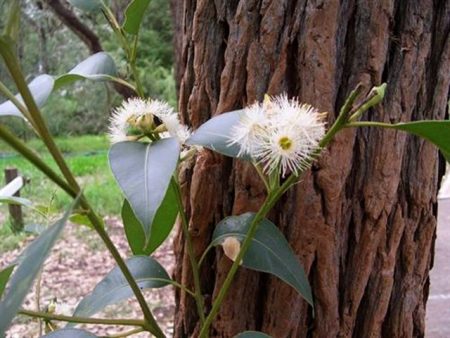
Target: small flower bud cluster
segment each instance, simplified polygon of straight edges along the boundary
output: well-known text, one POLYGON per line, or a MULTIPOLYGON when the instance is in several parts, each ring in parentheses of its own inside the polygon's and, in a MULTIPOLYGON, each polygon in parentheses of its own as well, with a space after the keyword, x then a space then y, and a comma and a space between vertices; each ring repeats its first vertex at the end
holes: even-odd
POLYGON ((156 134, 163 138, 170 137, 175 137, 181 144, 185 143, 190 134, 189 130, 186 126, 182 125, 176 112, 165 102, 157 100, 145 100, 138 98, 132 98, 122 103, 122 105, 114 110, 110 120, 109 135, 112 143, 127 141, 133 141, 144 135, 156 134))
POLYGON ((275 171, 281 172, 283 176, 290 172, 296 172, 305 167, 314 152, 319 146, 319 142, 325 134, 324 114, 319 113, 317 109, 307 104, 301 104, 295 99, 289 100, 286 95, 271 97, 266 96, 264 103, 256 103, 246 108, 239 122, 232 130, 230 137, 230 144, 238 144, 240 148, 239 156, 248 155, 256 162, 261 165, 266 173, 270 174, 275 171))

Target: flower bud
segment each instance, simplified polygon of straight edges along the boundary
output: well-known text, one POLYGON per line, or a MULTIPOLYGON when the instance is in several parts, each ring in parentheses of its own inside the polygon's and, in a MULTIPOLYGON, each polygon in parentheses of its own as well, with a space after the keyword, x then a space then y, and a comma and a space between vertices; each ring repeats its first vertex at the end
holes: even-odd
MULTIPOLYGON (((228 237, 223 241, 222 245, 225 255, 233 261, 236 259, 240 251, 241 245, 240 241, 235 237, 228 237)), ((242 264, 242 260, 241 262, 238 264, 242 264)))

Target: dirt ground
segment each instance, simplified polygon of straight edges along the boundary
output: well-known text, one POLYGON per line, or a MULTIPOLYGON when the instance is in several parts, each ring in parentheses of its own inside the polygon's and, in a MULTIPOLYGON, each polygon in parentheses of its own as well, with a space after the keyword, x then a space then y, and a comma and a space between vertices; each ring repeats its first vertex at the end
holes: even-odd
MULTIPOLYGON (((45 264, 41 279, 41 309, 45 308, 51 300, 56 297, 59 305, 57 312, 61 311, 67 315, 71 315, 78 302, 93 289, 98 282, 115 266, 114 261, 97 236, 92 230, 82 226, 67 223, 64 233, 55 246, 45 264)), ((173 291, 171 285, 163 288, 146 291, 145 296, 152 309, 155 316, 162 326, 166 334, 170 337, 173 330, 173 316, 174 308, 173 291)), ((21 316, 16 319, 14 324, 7 333, 7 338, 28 338, 39 337, 39 326, 38 321, 21 316)), ((130 300, 115 306, 108 306, 104 312, 95 315, 95 317, 116 318, 142 318, 138 303, 130 300)), ((106 222, 109 234, 123 256, 129 255, 129 249, 119 220, 115 218, 107 218, 106 222)), ((173 269, 174 261, 172 249, 172 241, 168 242, 153 255, 166 269, 170 275, 173 269)), ((78 328, 85 328, 98 336, 114 334, 132 329, 129 327, 121 331, 116 327, 96 325, 79 325, 78 328)), ((13 261, 22 249, 0 254, 0 268, 4 267, 13 261)), ((36 287, 27 298, 23 308, 36 310, 36 287)), ((146 332, 132 337, 150 337, 146 332)))

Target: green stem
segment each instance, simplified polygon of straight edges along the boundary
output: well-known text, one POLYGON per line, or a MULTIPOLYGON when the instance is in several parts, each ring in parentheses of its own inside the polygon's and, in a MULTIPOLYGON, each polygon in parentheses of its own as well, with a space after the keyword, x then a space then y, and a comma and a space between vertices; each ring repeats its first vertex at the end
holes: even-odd
POLYGON ((136 86, 136 90, 139 96, 139 97, 143 98, 144 97, 144 93, 142 84, 140 80, 140 77, 138 69, 137 69, 135 61, 133 61, 129 63, 130 65, 131 71, 133 75, 133 77, 135 81, 136 86))
MULTIPOLYGON (((81 190, 75 178, 66 163, 62 154, 53 139, 24 79, 20 66, 15 57, 10 45, 0 38, 0 53, 3 57, 10 73, 11 74, 24 101, 35 123, 44 143, 47 147, 61 171, 71 189, 70 195, 75 194, 75 196, 79 195, 81 190)), ((105 230, 102 221, 95 213, 90 205, 85 198, 81 196, 80 205, 88 211, 87 216, 110 252, 130 286, 138 301, 151 331, 157 337, 165 337, 152 314, 144 297, 141 290, 118 251, 105 230)))
POLYGON ((236 273, 244 256, 251 244, 260 223, 276 202, 273 195, 269 194, 258 212, 253 219, 251 223, 246 237, 242 244, 241 248, 228 273, 213 304, 212 308, 201 329, 199 336, 201 338, 207 338, 209 335, 209 328, 219 311, 222 303, 230 287, 236 273))
POLYGON ((33 127, 35 130, 36 128, 34 122, 31 117, 31 116, 24 105, 20 102, 8 88, 0 81, 0 93, 1 93, 16 106, 23 115, 29 122, 33 127))
POLYGON ((7 129, 4 125, 0 124, 0 138, 2 139, 25 158, 35 166, 68 194, 74 198, 78 195, 68 184, 35 153, 29 148, 19 139, 7 129))
POLYGON ((182 227, 185 238, 187 250, 191 266, 194 282, 194 298, 196 302, 197 310, 202 325, 205 319, 204 299, 201 290, 200 276, 198 263, 196 259, 191 238, 189 231, 189 223, 184 209, 180 187, 175 177, 173 177, 171 181, 171 185, 174 190, 176 194, 177 204, 180 215, 182 227))
POLYGON ((390 128, 394 128, 394 125, 386 123, 381 122, 365 121, 360 121, 358 122, 352 122, 346 125, 346 127, 350 128, 351 127, 375 127, 390 128))
POLYGON ((34 311, 22 309, 18 313, 26 316, 51 320, 67 322, 85 324, 97 324, 112 325, 133 326, 137 326, 145 328, 146 324, 144 320, 124 319, 109 319, 85 317, 75 317, 62 315, 52 314, 45 312, 38 311, 34 311))

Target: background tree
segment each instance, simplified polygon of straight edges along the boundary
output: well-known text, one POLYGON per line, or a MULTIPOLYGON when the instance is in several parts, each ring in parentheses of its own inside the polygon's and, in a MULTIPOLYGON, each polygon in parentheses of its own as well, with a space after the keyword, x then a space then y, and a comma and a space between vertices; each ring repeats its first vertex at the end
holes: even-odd
MULTIPOLYGON (((443 167, 436 150, 426 142, 399 132, 374 129, 359 129, 342 132, 328 148, 329 156, 323 156, 295 189, 289 192, 270 217, 282 229, 308 273, 315 298, 315 318, 308 306, 293 289, 273 277, 241 269, 211 332, 211 337, 230 337, 246 329, 257 329, 277 337, 419 337, 424 335, 424 319, 436 230, 437 192, 443 167)), ((179 106, 185 121, 195 128, 212 116, 238 108, 263 98, 264 93, 275 94, 285 92, 330 113, 327 120, 331 124, 345 97, 359 81, 369 87, 387 82, 388 88, 384 102, 362 119, 393 122, 420 119, 443 119, 449 95, 450 70, 450 2, 425 0, 351 1, 230 1, 186 0, 172 2, 177 28, 176 53, 179 57, 179 106)), ((250 165, 222 157, 205 149, 185 171, 182 178, 186 204, 190 210, 190 224, 197 254, 201 254, 208 244, 215 224, 226 215, 258 210, 264 196, 264 190, 250 165)), ((213 297, 230 266, 230 261, 219 250, 208 256, 202 271, 204 292, 213 297)), ((195 336, 197 320, 194 304, 189 296, 177 293, 176 337, 195 336)), ((190 270, 180 234, 176 243, 178 260, 176 278, 189 283, 190 270)))

